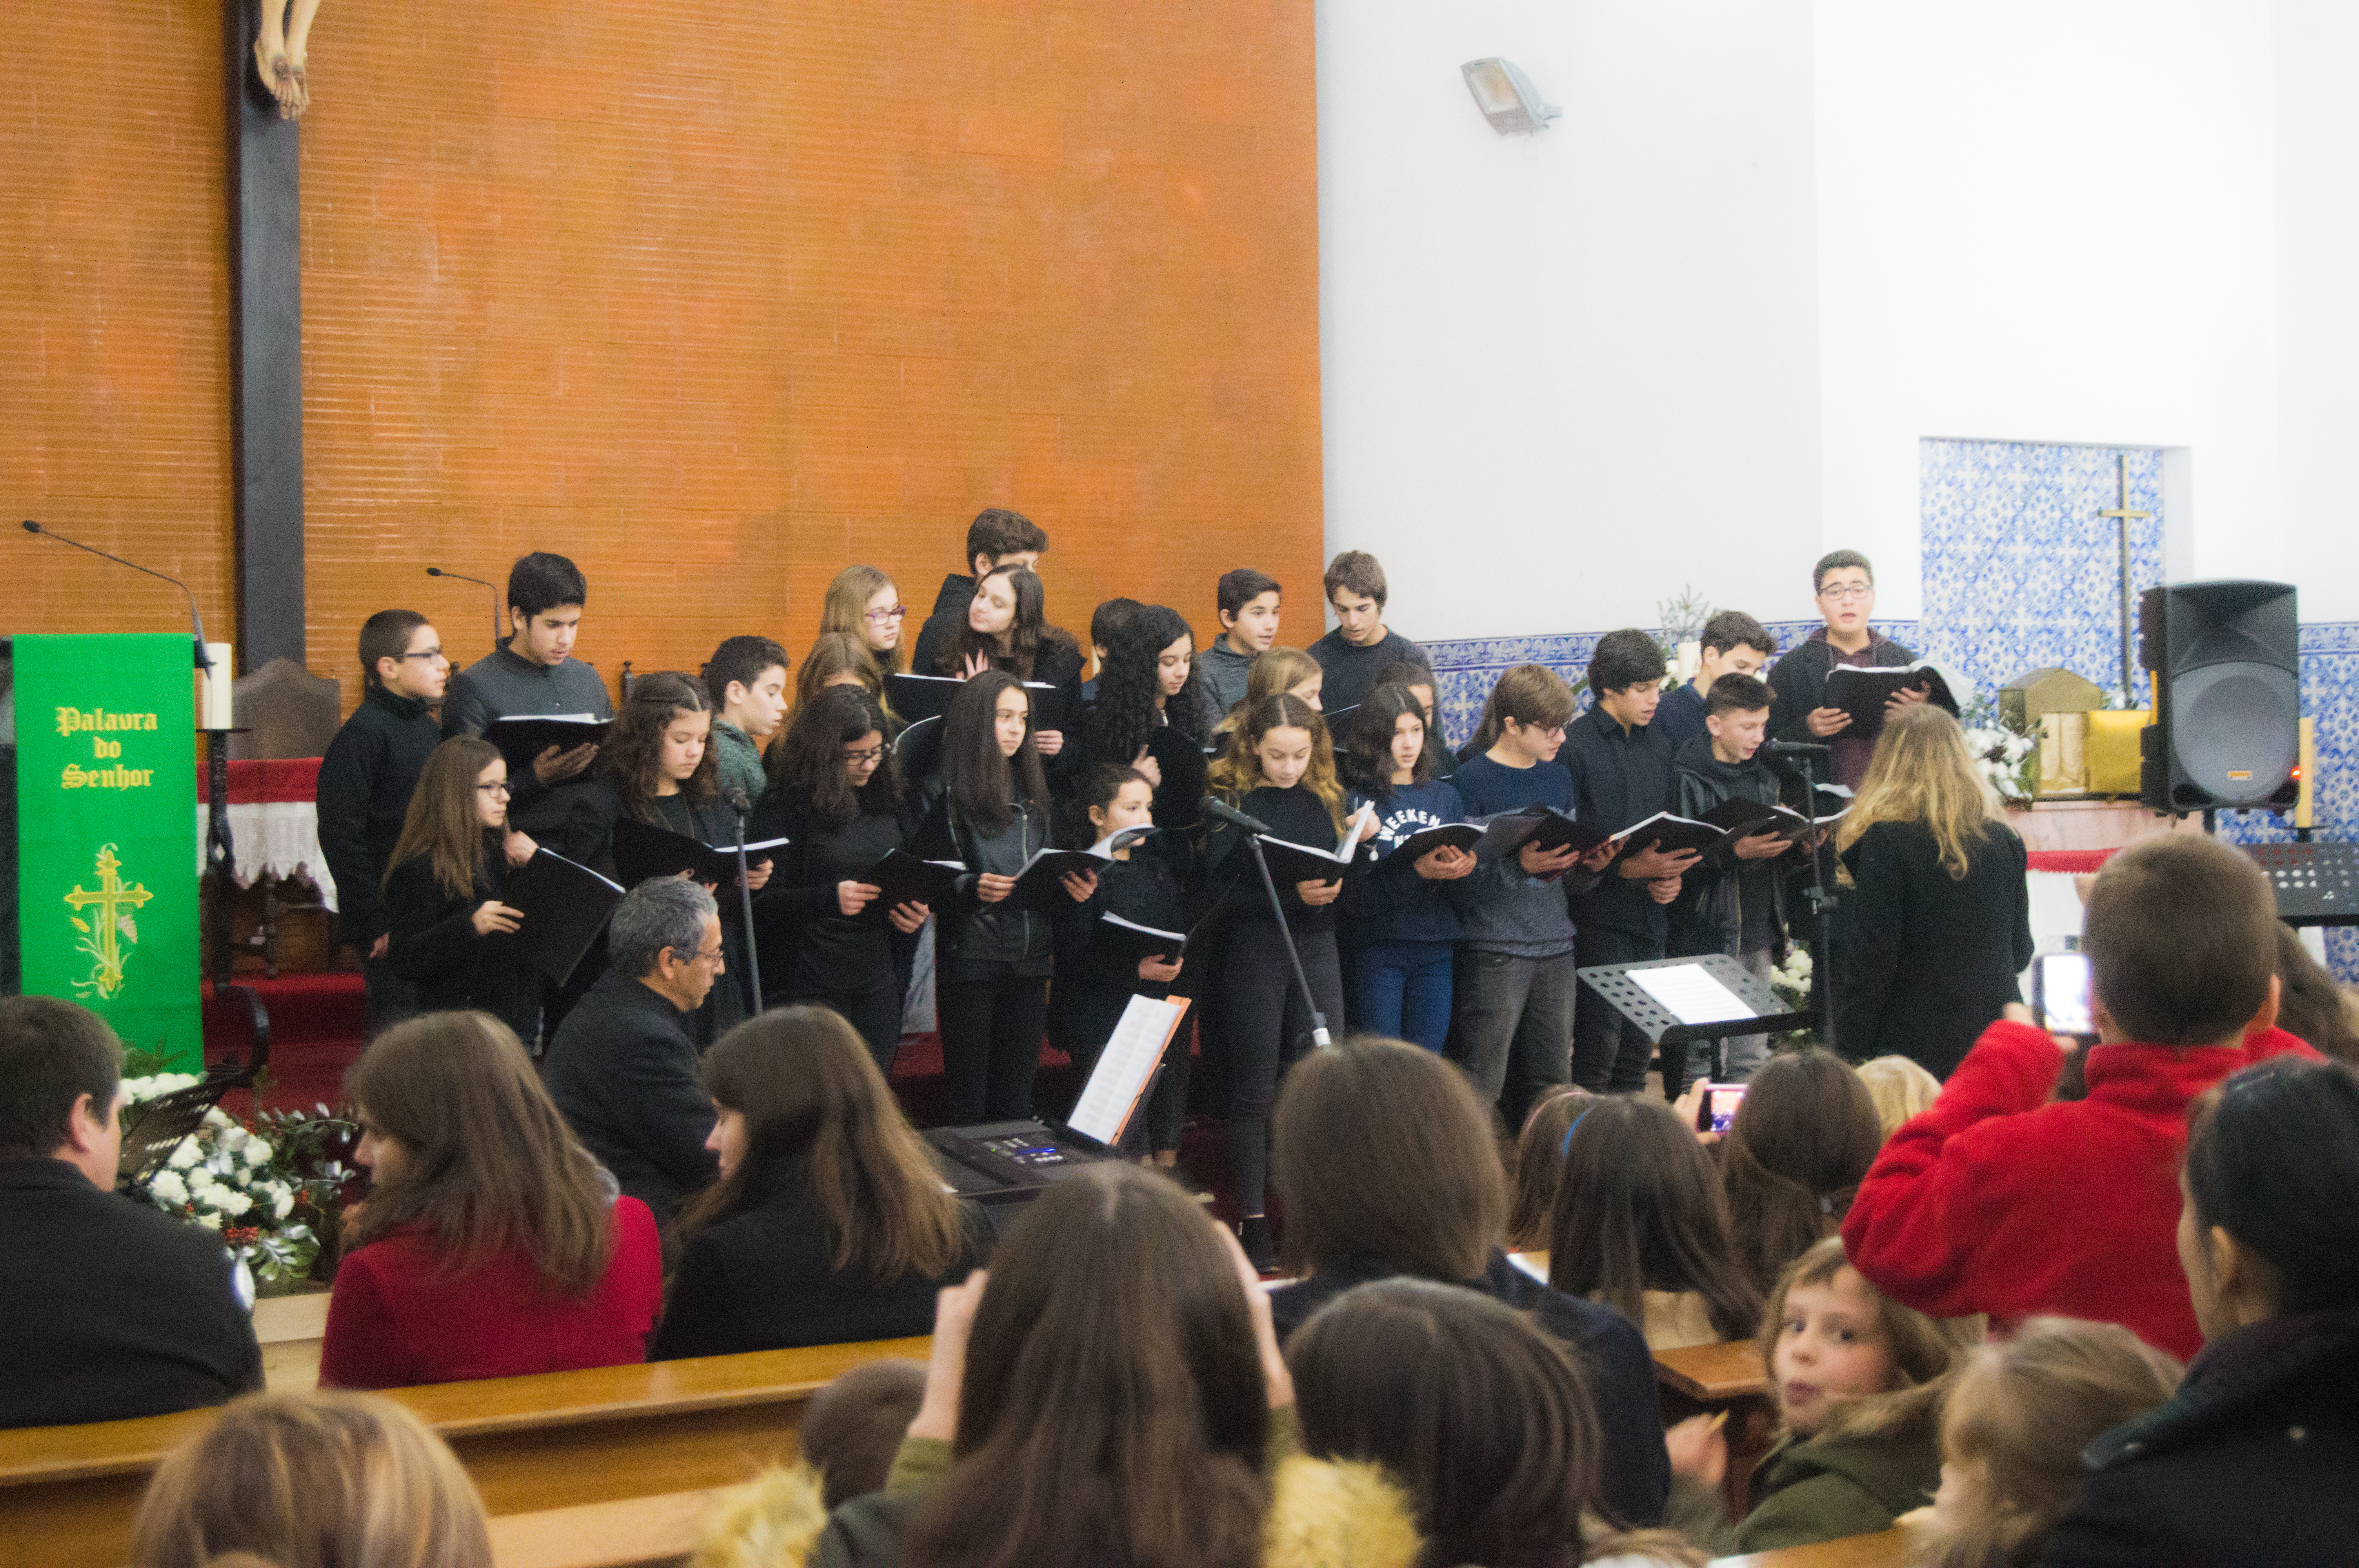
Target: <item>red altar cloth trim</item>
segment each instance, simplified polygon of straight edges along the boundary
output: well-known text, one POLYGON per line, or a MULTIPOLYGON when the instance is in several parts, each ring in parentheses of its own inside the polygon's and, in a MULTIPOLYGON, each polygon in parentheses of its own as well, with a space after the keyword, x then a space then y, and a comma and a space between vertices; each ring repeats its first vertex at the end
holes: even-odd
POLYGON ((2101 871, 2105 861, 2117 852, 2114 848, 2083 850, 2033 850, 2027 852, 2027 867, 2030 871, 2060 873, 2088 874, 2101 871))
MULTIPOLYGON (((228 764, 230 802, 234 805, 272 804, 299 804, 310 806, 315 802, 320 757, 279 760, 232 760, 228 764)), ((201 759, 196 773, 199 802, 210 801, 208 770, 201 759)))

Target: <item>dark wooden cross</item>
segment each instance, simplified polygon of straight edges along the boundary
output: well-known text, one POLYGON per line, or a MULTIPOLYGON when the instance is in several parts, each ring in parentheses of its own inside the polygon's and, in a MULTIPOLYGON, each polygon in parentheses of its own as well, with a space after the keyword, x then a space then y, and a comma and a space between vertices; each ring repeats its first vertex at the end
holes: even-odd
POLYGON ((2121 685, 2125 701, 2128 700, 2133 690, 2133 664, 2130 552, 2128 528, 2131 521, 2148 519, 2154 514, 2149 511, 2132 509, 2129 505, 2126 453, 2117 454, 2119 503, 2115 508, 2101 509, 2098 515, 2116 520, 2118 530, 2119 608, 2121 636, 2121 685))
POLYGON ((261 19, 258 0, 235 0, 236 27, 224 27, 231 139, 228 189, 231 247, 234 484, 239 667, 252 671, 276 656, 305 662, 305 614, 299 218, 299 121, 285 120, 255 71, 254 48, 261 19))

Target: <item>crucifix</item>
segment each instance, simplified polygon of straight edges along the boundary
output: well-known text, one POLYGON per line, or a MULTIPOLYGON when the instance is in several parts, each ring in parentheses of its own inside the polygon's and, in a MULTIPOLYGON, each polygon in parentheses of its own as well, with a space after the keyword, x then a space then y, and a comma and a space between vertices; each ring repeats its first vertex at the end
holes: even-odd
POLYGON ((2126 703, 2133 689, 2133 663, 2130 550, 2128 530, 2131 521, 2148 519, 2154 514, 2149 511, 2132 509, 2129 504, 2126 453, 2117 454, 2119 503, 2115 508, 2101 509, 2098 515, 2116 520, 2118 534, 2119 607, 2121 643, 2121 687, 2126 703))

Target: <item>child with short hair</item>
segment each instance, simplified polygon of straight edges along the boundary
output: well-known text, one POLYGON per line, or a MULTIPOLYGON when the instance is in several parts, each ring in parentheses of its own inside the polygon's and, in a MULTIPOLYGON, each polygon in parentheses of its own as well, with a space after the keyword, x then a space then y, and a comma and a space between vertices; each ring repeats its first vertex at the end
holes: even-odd
POLYGON ((1720 1491, 1728 1461, 1726 1440, 1715 1418, 1698 1417, 1680 1422, 1667 1434, 1675 1479, 1669 1515, 1690 1541, 1714 1553, 1763 1552, 1883 1531, 1932 1494, 1941 1478, 1938 1430, 1941 1398, 1970 1342, 1969 1325, 1939 1322, 1882 1295, 1847 1260, 1841 1239, 1829 1237, 1786 1269, 1770 1297, 1757 1340, 1777 1401, 1782 1434, 1753 1472, 1748 1514, 1733 1528, 1725 1519, 1720 1491))
POLYGON ((1903 1302, 1946 1316, 1983 1312, 2004 1323, 2046 1314, 2121 1323, 2154 1346, 2190 1357, 2202 1342, 2174 1245, 2180 1200, 2171 1175, 2184 1143, 2188 1107, 2232 1072, 2273 1056, 2316 1053, 2277 1028, 2276 901, 2267 876, 2245 855, 2207 837, 2172 834, 2146 840, 2112 857, 2089 893, 2083 928, 2098 1044, 2085 1051, 2086 1099, 2050 1102, 2067 1050, 2016 1003, 1981 1035, 1930 1109, 1900 1128, 1874 1163, 1842 1228, 1862 1271, 1903 1302))
POLYGON ((1309 651, 1327 674, 1327 706, 1339 712, 1358 706, 1386 665, 1397 661, 1430 666, 1430 659, 1417 643, 1388 629, 1383 622, 1388 587, 1382 567, 1374 556, 1363 551, 1345 551, 1336 556, 1323 576, 1322 588, 1339 625, 1311 643, 1309 651))
POLYGON ((1887 1054, 1862 1063, 1856 1070, 1873 1100, 1886 1142, 1904 1122, 1931 1108, 1940 1096, 1940 1082, 1919 1064, 1906 1055, 1887 1054))
POLYGON ((1700 658, 1696 675, 1664 693, 1652 722, 1678 749, 1703 732, 1707 701, 1716 681, 1728 675, 1757 676, 1777 652, 1775 638, 1754 617, 1738 611, 1719 611, 1707 620, 1700 634, 1700 658))
POLYGON ((854 1498, 883 1490, 892 1463, 921 1401, 927 1375, 924 1363, 897 1357, 866 1363, 842 1373, 812 1396, 799 1431, 801 1456, 823 1479, 825 1506, 832 1509, 854 1498))
POLYGON ((1202 654, 1201 664, 1219 714, 1226 714, 1246 697, 1246 683, 1256 659, 1275 643, 1279 626, 1282 591, 1277 579, 1251 568, 1238 568, 1222 575, 1216 589, 1216 609, 1223 633, 1202 654))
POLYGON ((1902 1517, 1926 1568, 2026 1568, 2080 1495, 2089 1471, 2082 1451, 2101 1435, 2162 1405, 2180 1385, 2183 1370, 2177 1361, 2144 1344, 2119 1325, 2046 1316, 2030 1320, 2009 1338, 1981 1346, 1960 1371, 1943 1405, 1940 1485, 1931 1506, 1902 1517))
POLYGON ((766 784, 763 763, 763 747, 778 732, 787 711, 788 654, 776 640, 757 635, 737 635, 723 641, 706 665, 703 678, 714 709, 709 740, 714 753, 719 794, 724 803, 732 802, 734 791, 749 805, 760 797, 766 784))
MULTIPOLYGON (((1675 946, 1684 955, 1717 953, 1734 956, 1749 972, 1766 978, 1773 969, 1776 952, 1785 940, 1782 876, 1777 863, 1795 846, 1791 838, 1771 829, 1725 841, 1711 849, 1682 879, 1675 946)), ((1775 807, 1779 798, 1779 779, 1760 757, 1772 702, 1770 688, 1750 674, 1733 673, 1718 677, 1705 703, 1704 731, 1685 742, 1674 755, 1674 811, 1697 819, 1733 799, 1775 807)), ((1722 1082, 1745 1082, 1767 1057, 1768 1036, 1754 1033, 1727 1037, 1718 1044, 1724 1056, 1710 1076, 1722 1082)), ((1682 1088, 1695 1050, 1668 1045, 1663 1052, 1664 1094, 1676 1100, 1682 1088)), ((1701 1052, 1708 1066, 1716 1052, 1708 1042, 1701 1052)))
MULTIPOLYGON (((574 563, 561 555, 533 551, 513 564, 506 592, 511 634, 485 658, 450 677, 442 708, 442 734, 480 736, 498 718, 588 713, 603 720, 615 716, 603 679, 592 666, 572 656, 586 606, 587 581, 574 563)), ((564 752, 552 745, 512 780, 511 823, 548 843, 572 809, 599 749, 587 743, 564 752)))

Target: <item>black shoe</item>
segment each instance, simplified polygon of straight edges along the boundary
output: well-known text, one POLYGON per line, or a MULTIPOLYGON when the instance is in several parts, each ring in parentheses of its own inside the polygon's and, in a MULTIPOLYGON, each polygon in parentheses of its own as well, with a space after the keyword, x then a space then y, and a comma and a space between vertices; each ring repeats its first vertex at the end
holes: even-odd
POLYGON ((1278 1271, 1278 1258, 1267 1220, 1264 1216, 1249 1216, 1241 1220, 1238 1228, 1240 1240, 1247 1258, 1257 1272, 1265 1276, 1274 1275, 1278 1271))

